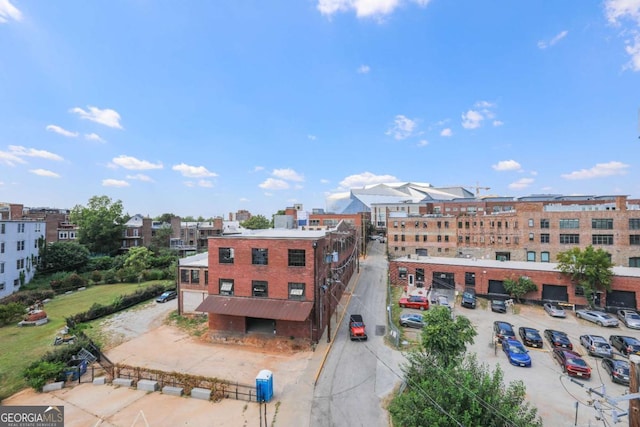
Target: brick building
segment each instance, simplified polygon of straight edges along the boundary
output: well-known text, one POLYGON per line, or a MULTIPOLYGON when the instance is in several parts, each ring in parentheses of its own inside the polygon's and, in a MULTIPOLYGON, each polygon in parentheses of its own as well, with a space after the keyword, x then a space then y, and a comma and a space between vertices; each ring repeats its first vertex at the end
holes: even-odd
POLYGON ((208 313, 211 334, 217 335, 261 333, 317 342, 327 326, 327 320, 334 310, 351 277, 358 267, 358 255, 356 231, 352 225, 342 222, 328 230, 271 229, 248 231, 237 235, 211 237, 208 242, 208 272, 199 270, 197 282, 193 279, 193 271, 200 267, 180 266, 180 296, 207 282, 208 295, 195 311, 208 313), (182 280, 188 278, 190 288, 183 288, 182 280), (191 269, 189 273, 183 273, 182 269, 191 269))
POLYGON ((391 258, 410 255, 471 258, 539 262, 555 262, 557 254, 577 246, 583 248, 589 245, 609 251, 613 263, 620 266, 640 267, 640 200, 627 200, 627 196, 532 196, 517 199, 509 198, 460 199, 446 201, 423 203, 418 214, 409 214, 407 209, 389 210, 387 217, 388 252, 391 258))
MULTIPOLYGON (((526 294, 525 299, 535 302, 556 301, 586 307, 588 303, 580 286, 576 286, 568 277, 556 269, 557 263, 524 262, 466 258, 428 257, 413 255, 392 260, 389 265, 389 275, 392 285, 441 288, 462 291, 467 287, 475 288, 477 295, 509 298, 504 288, 504 279, 516 279, 522 276, 528 276, 537 286, 539 291, 526 294)), ((639 306, 640 298, 637 291, 640 290, 640 269, 625 267, 614 267, 611 291, 596 294, 596 305, 611 310, 622 307, 635 309, 639 306)))

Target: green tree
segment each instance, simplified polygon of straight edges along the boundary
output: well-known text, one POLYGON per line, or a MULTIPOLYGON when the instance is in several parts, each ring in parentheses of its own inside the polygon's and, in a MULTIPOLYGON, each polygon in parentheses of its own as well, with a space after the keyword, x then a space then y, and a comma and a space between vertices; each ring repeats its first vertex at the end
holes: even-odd
POLYGON ((173 232, 172 228, 167 226, 168 227, 161 227, 155 230, 155 232, 151 239, 150 246, 149 244, 150 249, 156 251, 161 249, 165 249, 170 247, 170 243, 173 232))
POLYGON ((62 271, 81 271, 89 264, 90 256, 89 250, 84 246, 74 242, 55 242, 48 245, 40 261, 40 266, 41 272, 52 273, 62 271))
POLYGON ((271 223, 265 216, 261 215, 255 215, 247 220, 240 223, 241 226, 247 229, 267 229, 271 228, 271 223))
POLYGON ((506 291, 515 298, 517 302, 520 302, 523 296, 530 292, 537 291, 538 289, 537 285, 527 276, 520 276, 517 278, 513 278, 505 279, 503 283, 506 291))
POLYGON ((150 250, 145 247, 140 246, 130 248, 127 254, 124 264, 124 269, 131 269, 136 272, 139 273, 148 268, 149 268, 153 254, 150 250))
POLYGON ((171 213, 164 213, 154 218, 157 222, 158 221, 166 223, 171 223, 171 219, 177 216, 171 213))
POLYGON ((467 344, 471 344, 477 333, 470 321, 466 316, 458 316, 453 319, 449 307, 437 306, 423 314, 425 325, 422 330, 421 339, 421 345, 425 355, 435 359, 436 363, 442 366, 447 366, 459 362, 465 353, 467 344))
POLYGON ((90 199, 87 208, 77 204, 72 210, 69 219, 79 227, 78 234, 78 239, 80 243, 86 246, 92 254, 100 254, 111 255, 115 254, 120 247, 124 229, 123 206, 121 201, 114 202, 107 196, 95 196, 90 199))
POLYGON ((602 249, 594 249, 591 244, 583 250, 577 247, 571 249, 557 254, 558 269, 564 274, 569 276, 574 283, 582 287, 589 306, 593 307, 594 303, 593 296, 596 291, 601 290, 610 290, 613 274, 612 270, 613 266, 609 253, 602 249))

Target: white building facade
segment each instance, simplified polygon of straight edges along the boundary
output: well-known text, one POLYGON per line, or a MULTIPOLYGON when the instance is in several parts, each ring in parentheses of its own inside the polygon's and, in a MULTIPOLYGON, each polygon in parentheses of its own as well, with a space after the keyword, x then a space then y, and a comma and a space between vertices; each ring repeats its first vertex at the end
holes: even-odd
POLYGON ((46 227, 44 221, 0 220, 0 299, 5 297, 19 290, 21 286, 27 283, 34 277, 39 258, 39 241, 44 242, 46 227))

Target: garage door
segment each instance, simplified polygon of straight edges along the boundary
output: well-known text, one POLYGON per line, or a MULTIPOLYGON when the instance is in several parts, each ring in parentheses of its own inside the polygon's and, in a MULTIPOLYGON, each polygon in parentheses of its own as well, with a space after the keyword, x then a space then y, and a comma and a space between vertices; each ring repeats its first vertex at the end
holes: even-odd
POLYGON ((438 272, 433 272, 432 277, 432 286, 437 289, 455 289, 455 278, 454 273, 438 272))
POLYGON ((567 286, 551 285, 543 284, 542 297, 543 301, 559 301, 568 302, 567 286))
POLYGON ((494 294, 509 295, 504 286, 504 285, 503 281, 495 280, 489 280, 488 283, 488 290, 489 294, 494 294))
POLYGON ((204 300, 208 296, 207 292, 192 291, 182 290, 181 294, 183 303, 183 309, 184 313, 196 313, 195 310, 204 300))
POLYGON ((635 292, 629 291, 608 291, 606 297, 606 302, 607 306, 612 307, 629 308, 635 310, 636 308, 636 297, 635 292))

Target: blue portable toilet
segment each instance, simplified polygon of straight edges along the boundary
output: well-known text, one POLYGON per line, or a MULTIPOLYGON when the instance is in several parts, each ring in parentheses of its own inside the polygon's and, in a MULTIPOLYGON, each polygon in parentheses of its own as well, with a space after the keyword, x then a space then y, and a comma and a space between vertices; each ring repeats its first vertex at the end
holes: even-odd
POLYGON ((267 370, 261 370, 256 378, 256 384, 257 402, 269 402, 273 396, 273 375, 271 371, 267 370))

